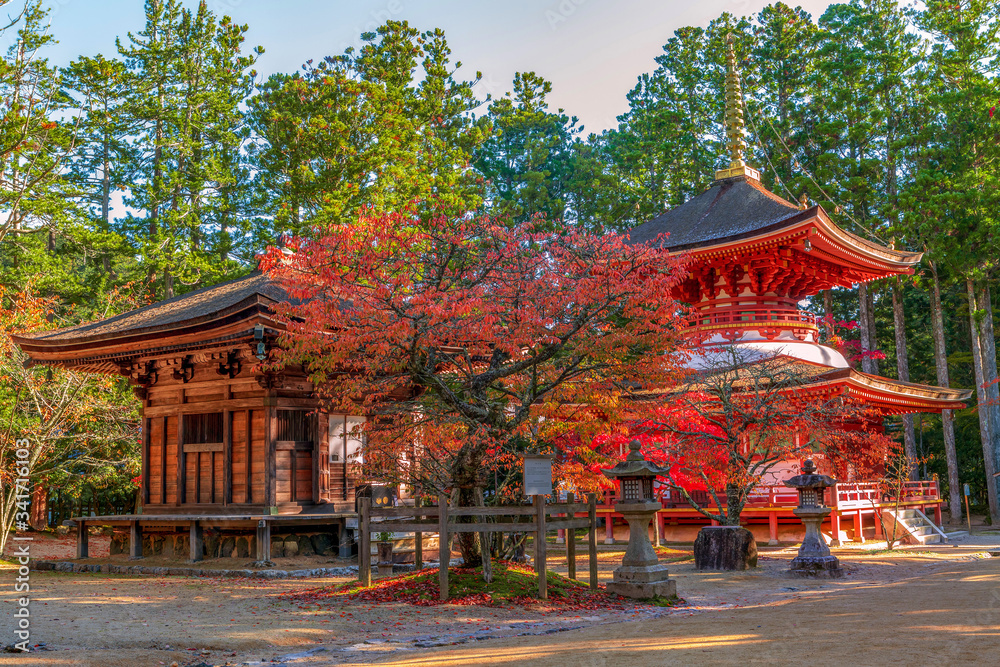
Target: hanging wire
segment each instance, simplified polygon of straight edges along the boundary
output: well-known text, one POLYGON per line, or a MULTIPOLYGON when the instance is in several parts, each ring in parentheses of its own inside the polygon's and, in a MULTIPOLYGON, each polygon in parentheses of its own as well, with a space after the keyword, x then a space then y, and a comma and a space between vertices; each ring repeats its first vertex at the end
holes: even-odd
MULTIPOLYGON (((849 213, 846 206, 843 205, 830 196, 816 180, 805 166, 796 159, 794 161, 794 166, 800 169, 827 200, 835 204, 846 217, 854 223, 856 227, 881 244, 885 246, 885 241, 878 236, 865 225, 862 224, 849 213)), ((775 128, 766 114, 762 114, 769 126, 781 145, 787 152, 790 156, 794 155, 775 128)), ((840 187, 839 181, 833 181, 840 187)))
POLYGON ((788 194, 790 201, 795 202, 796 197, 780 177, 770 158, 762 140, 762 137, 753 119, 754 114, 748 113, 747 115, 756 137, 756 145, 760 148, 766 162, 775 180, 784 190, 788 194))

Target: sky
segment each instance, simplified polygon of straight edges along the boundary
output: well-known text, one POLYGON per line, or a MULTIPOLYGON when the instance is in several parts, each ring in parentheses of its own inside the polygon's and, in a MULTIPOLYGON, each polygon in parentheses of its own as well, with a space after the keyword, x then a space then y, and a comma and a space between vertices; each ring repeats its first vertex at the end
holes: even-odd
MULTIPOLYGON (((275 72, 296 70, 307 60, 340 53, 359 42, 359 36, 390 19, 405 20, 418 29, 443 28, 455 59, 463 64, 457 76, 468 80, 483 72, 477 91, 480 97, 506 93, 516 71, 534 71, 554 83, 549 105, 579 117, 588 132, 598 132, 616 125, 616 116, 627 110, 626 95, 641 74, 655 69, 654 58, 677 28, 689 25, 703 26, 725 11, 738 16, 753 14, 769 3, 759 0, 508 0, 502 2, 475 0, 207 0, 212 11, 249 25, 247 47, 262 45, 265 50, 256 67, 262 77, 275 72)), ((59 41, 47 54, 52 63, 64 65, 80 55, 115 54, 115 38, 143 29, 143 0, 50 0, 52 35, 59 41)), ((823 0, 803 0, 800 5, 816 19, 830 3, 823 0)), ((195 7, 196 0, 184 2, 195 7)))

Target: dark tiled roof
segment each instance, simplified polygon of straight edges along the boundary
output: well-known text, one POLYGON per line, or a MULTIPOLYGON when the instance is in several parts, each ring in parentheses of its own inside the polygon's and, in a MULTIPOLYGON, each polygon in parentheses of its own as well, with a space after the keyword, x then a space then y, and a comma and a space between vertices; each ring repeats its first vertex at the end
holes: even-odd
POLYGON ((679 250, 736 239, 779 226, 802 213, 799 207, 768 191, 756 181, 743 176, 716 181, 707 191, 631 230, 630 239, 632 243, 651 243, 661 234, 670 234, 661 246, 674 250, 679 250))
POLYGON ((237 312, 255 304, 267 304, 287 300, 286 292, 264 274, 256 271, 247 276, 190 292, 106 319, 56 330, 41 331, 20 336, 21 339, 52 343, 107 339, 127 335, 171 329, 182 323, 192 323, 199 320, 208 320, 228 314, 237 312))

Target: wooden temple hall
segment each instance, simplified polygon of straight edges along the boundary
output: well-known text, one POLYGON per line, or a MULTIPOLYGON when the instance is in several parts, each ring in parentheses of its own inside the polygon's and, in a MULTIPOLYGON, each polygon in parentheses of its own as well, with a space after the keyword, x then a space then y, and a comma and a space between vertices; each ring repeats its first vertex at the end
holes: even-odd
POLYGON ((128 551, 135 558, 143 555, 143 543, 157 554, 167 539, 177 552, 184 541, 193 561, 203 558, 206 529, 210 535, 247 533, 246 550, 260 560, 270 560, 270 531, 322 536, 313 547, 350 556, 349 520, 355 526, 355 481, 349 464, 359 453, 362 444, 350 434, 361 416, 321 414, 302 369, 288 368, 282 373, 265 373, 256 369, 282 327, 271 315, 271 305, 287 296, 263 274, 255 273, 243 278, 186 294, 98 322, 20 337, 17 342, 34 363, 60 366, 77 371, 126 375, 142 405, 142 508, 139 514, 78 518, 79 556, 87 556, 86 524, 130 527, 128 551))

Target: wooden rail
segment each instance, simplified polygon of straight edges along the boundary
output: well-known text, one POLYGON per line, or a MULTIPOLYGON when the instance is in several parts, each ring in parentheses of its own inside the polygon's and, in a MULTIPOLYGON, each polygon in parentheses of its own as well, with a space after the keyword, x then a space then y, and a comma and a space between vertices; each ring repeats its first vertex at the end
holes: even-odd
MULTIPOLYGON (((596 494, 588 494, 586 503, 576 503, 574 494, 569 493, 565 503, 546 503, 544 496, 533 496, 531 506, 471 507, 451 507, 446 496, 439 496, 437 507, 400 507, 372 508, 369 498, 360 498, 359 578, 363 586, 371 586, 371 534, 373 530, 392 532, 414 532, 416 545, 415 565, 418 570, 422 568, 422 537, 424 532, 439 533, 439 594, 441 600, 448 600, 448 570, 450 563, 450 540, 453 533, 473 532, 482 534, 484 545, 492 532, 534 533, 535 569, 538 576, 539 597, 547 600, 546 557, 546 533, 555 530, 568 530, 567 556, 570 579, 576 579, 576 559, 575 528, 588 528, 590 589, 597 590, 596 510, 597 506, 596 494), (468 522, 456 522, 455 518, 477 517, 481 519, 468 522)), ((483 558, 490 558, 488 551, 484 550, 483 558)))

